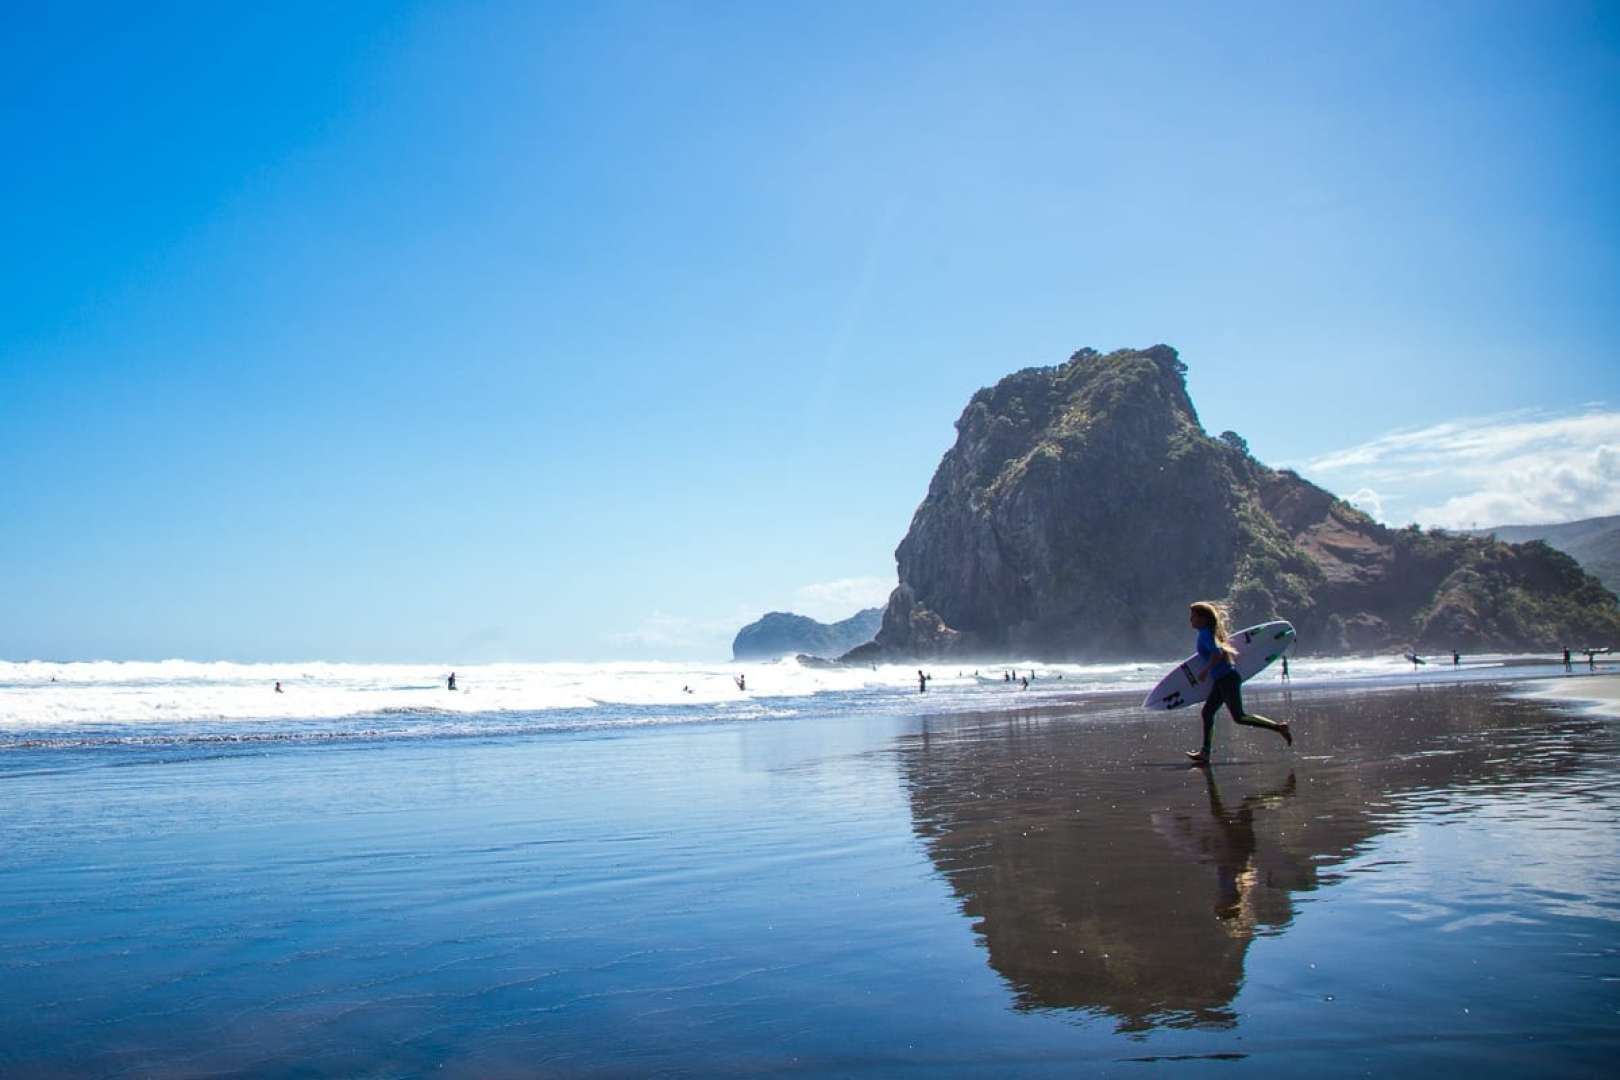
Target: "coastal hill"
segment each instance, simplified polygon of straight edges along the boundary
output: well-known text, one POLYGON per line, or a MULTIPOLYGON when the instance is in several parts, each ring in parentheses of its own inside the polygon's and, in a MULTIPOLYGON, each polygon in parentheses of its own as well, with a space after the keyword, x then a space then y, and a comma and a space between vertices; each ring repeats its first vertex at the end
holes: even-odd
POLYGON ((956 423, 957 440, 946 452, 896 554, 900 584, 891 595, 875 642, 847 659, 1016 656, 1061 659, 1171 655, 1188 645, 1186 603, 1197 598, 1227 600, 1237 626, 1282 616, 1296 624, 1304 650, 1324 652, 1405 649, 1475 652, 1620 644, 1620 610, 1615 597, 1568 556, 1542 543, 1512 545, 1484 537, 1385 526, 1291 471, 1271 468, 1254 459, 1239 434, 1207 435, 1186 390, 1185 369, 1174 348, 1160 346, 1105 354, 1083 348, 1062 365, 1022 370, 975 394, 956 423))
POLYGON ((1473 531, 1475 535, 1490 535, 1503 542, 1516 543, 1539 540, 1569 555, 1595 576, 1612 592, 1620 593, 1620 515, 1593 518, 1553 525, 1513 525, 1473 531))
POLYGON ((825 624, 804 616, 785 612, 771 612, 742 628, 735 637, 732 648, 734 660, 772 659, 802 653, 833 657, 872 640, 880 625, 883 610, 871 607, 837 623, 825 624))

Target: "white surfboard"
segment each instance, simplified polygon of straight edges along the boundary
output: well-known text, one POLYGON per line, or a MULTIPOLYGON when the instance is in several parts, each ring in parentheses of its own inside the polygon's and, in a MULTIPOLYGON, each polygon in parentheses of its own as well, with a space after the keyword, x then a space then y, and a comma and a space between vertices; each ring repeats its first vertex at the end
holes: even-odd
MULTIPOLYGON (((1288 621, 1276 620, 1233 632, 1228 636, 1228 645, 1238 653, 1234 666, 1242 681, 1248 681, 1288 651, 1295 639, 1295 630, 1288 621)), ((1212 685, 1210 681, 1197 683, 1194 677, 1203 664, 1196 652, 1169 672, 1149 693, 1143 703, 1143 708, 1151 710, 1171 710, 1195 703, 1202 703, 1208 696, 1212 685)))

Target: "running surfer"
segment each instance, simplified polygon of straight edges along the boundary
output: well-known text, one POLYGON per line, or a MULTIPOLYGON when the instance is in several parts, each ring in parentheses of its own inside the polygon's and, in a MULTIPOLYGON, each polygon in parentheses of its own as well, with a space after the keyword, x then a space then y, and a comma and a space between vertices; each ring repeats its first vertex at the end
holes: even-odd
POLYGON ((1204 664, 1194 677, 1195 684, 1210 680, 1213 685, 1201 711, 1203 738, 1201 750, 1187 752, 1187 756, 1197 765, 1207 765, 1210 759, 1211 739, 1215 715, 1222 704, 1226 705, 1234 721, 1241 725, 1266 728, 1277 733, 1291 746, 1292 738, 1290 725, 1245 712, 1241 694, 1241 678, 1232 663, 1237 654, 1228 643, 1225 616, 1219 607, 1211 602, 1196 602, 1190 605, 1189 624, 1197 633, 1197 658, 1204 664))

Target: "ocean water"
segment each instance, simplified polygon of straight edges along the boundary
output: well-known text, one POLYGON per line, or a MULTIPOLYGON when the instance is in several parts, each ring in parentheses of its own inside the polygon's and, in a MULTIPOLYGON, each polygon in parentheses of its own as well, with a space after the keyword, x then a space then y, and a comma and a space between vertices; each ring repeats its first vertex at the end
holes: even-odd
MULTIPOLYGON (((917 694, 916 666, 835 669, 807 667, 790 658, 771 662, 732 664, 632 663, 509 663, 456 667, 458 690, 446 690, 447 668, 429 665, 193 662, 0 662, 0 749, 42 746, 63 748, 156 743, 406 738, 563 732, 671 724, 781 720, 812 714, 975 710, 1009 704, 992 695, 1027 694, 1021 703, 1076 696, 1145 693, 1177 659, 1079 665, 1012 662, 992 668, 924 665, 932 676, 926 698, 917 694), (1036 676, 1027 691, 1000 678, 1007 669, 1036 676)), ((1549 659, 1534 664, 1502 656, 1471 657, 1459 668, 1438 660, 1417 670, 1399 656, 1302 659, 1291 663, 1294 687, 1513 679, 1549 674, 1549 659)), ((1280 685, 1280 669, 1276 665, 1253 681, 1256 687, 1280 685)))

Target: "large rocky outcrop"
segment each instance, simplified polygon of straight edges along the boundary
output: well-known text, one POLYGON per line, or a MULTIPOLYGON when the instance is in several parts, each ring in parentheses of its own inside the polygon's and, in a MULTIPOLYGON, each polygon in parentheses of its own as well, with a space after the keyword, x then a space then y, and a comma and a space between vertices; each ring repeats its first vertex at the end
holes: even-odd
POLYGON ((805 616, 784 612, 771 612, 740 630, 733 642, 733 660, 771 659, 803 653, 825 656, 836 656, 872 640, 880 625, 883 610, 871 607, 837 623, 825 624, 805 616))
POLYGON ((975 394, 957 423, 957 443, 945 454, 897 552, 900 585, 892 596, 873 650, 888 658, 1014 655, 1052 659, 1171 654, 1187 644, 1186 605, 1191 599, 1226 599, 1239 625, 1277 615, 1295 622, 1305 649, 1551 649, 1567 642, 1620 644, 1620 608, 1611 594, 1567 557, 1543 544, 1509 545, 1487 538, 1386 527, 1288 470, 1274 470, 1253 459, 1239 435, 1207 435, 1185 390, 1185 368, 1174 349, 1163 346, 1103 354, 1084 348, 1060 366, 1022 370, 975 394))

